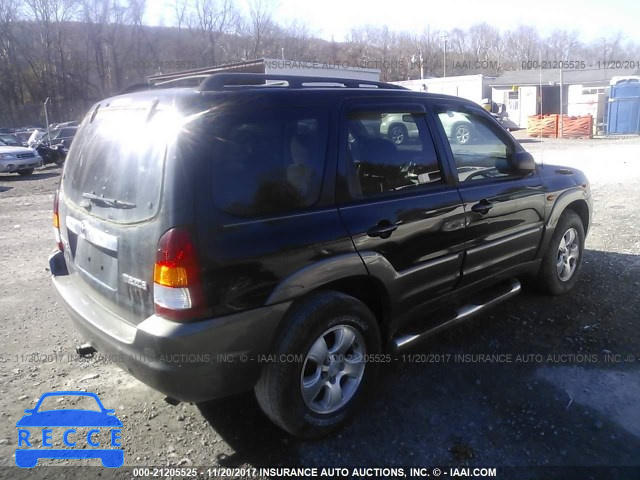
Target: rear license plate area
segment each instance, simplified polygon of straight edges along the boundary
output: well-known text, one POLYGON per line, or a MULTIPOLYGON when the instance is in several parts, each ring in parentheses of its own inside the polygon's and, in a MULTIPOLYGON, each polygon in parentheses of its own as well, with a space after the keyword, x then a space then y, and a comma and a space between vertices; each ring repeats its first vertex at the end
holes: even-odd
POLYGON ((113 252, 92 244, 82 237, 78 237, 75 253, 75 264, 77 268, 94 280, 112 290, 117 290, 118 268, 117 252, 113 252))

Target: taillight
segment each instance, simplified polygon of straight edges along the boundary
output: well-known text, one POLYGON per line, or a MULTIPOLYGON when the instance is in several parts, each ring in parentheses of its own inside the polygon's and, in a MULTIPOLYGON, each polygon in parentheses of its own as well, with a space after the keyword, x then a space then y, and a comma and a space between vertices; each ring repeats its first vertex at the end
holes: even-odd
POLYGON ((157 315, 176 321, 188 321, 203 316, 206 311, 202 286, 200 267, 195 244, 189 229, 182 227, 167 230, 158 243, 154 273, 154 294, 155 310, 157 315))
POLYGON ((59 209, 59 190, 56 190, 54 197, 53 212, 53 219, 54 235, 57 246, 60 251, 63 251, 63 244, 61 238, 60 230, 59 209))

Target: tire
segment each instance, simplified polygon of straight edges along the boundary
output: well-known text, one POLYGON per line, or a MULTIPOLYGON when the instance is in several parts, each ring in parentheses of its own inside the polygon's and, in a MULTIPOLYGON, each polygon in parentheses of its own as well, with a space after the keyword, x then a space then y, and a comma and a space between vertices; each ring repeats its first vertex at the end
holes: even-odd
POLYGON ((399 145, 406 143, 408 140, 408 133, 407 129, 404 125, 400 124, 393 124, 388 130, 388 137, 394 144, 399 145))
POLYGON ((33 174, 34 170, 32 167, 31 169, 27 169, 18 171, 18 174, 22 176, 29 176, 33 174))
POLYGON ((584 227, 581 218, 573 210, 566 210, 561 216, 557 224, 549 245, 543 257, 540 270, 535 280, 536 287, 543 292, 552 295, 560 295, 568 292, 573 288, 578 278, 583 254, 585 239, 584 227))
POLYGON ((340 428, 346 423, 369 394, 378 372, 378 363, 366 362, 363 357, 378 354, 381 350, 380 333, 376 319, 370 310, 359 300, 338 292, 326 291, 315 293, 293 307, 288 315, 287 326, 275 350, 277 360, 293 353, 294 361, 276 361, 265 364, 255 388, 255 395, 264 413, 277 425, 294 436, 304 438, 317 438, 327 435, 340 428), (344 355, 331 357, 331 350, 338 345, 347 345, 353 336, 349 349, 341 349, 344 355), (332 399, 329 393, 339 391, 341 396, 336 394, 332 399), (303 398, 304 385, 308 394, 303 398), (326 363, 320 363, 322 358, 326 359, 326 363))
POLYGON ((452 131, 452 139, 455 143, 463 145, 469 143, 471 139, 472 134, 472 130, 469 124, 463 123, 458 123, 453 126, 452 131))
POLYGON ((54 161, 55 165, 61 167, 64 165, 66 158, 65 156, 58 154, 58 155, 54 161))

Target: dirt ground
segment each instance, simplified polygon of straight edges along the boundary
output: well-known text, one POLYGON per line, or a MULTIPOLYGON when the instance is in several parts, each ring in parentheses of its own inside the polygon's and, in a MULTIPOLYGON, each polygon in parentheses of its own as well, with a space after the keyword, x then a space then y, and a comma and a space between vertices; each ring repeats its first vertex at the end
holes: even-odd
POLYGON ((275 427, 261 414, 251 394, 195 405, 169 406, 161 396, 113 365, 79 359, 73 349, 81 340, 56 302, 46 266, 48 255, 54 247, 50 212, 61 169, 54 167, 41 168, 31 177, 0 175, 0 467, 0 475, 10 479, 27 473, 12 468, 17 439, 15 423, 44 391, 84 389, 97 393, 108 408, 114 408, 124 424, 122 438, 126 465, 234 466, 355 465, 580 466, 640 466, 640 152, 640 139, 588 140, 527 139, 520 133, 523 144, 540 161, 582 168, 590 177, 595 203, 595 218, 586 246, 582 275, 573 293, 552 299, 527 291, 477 319, 425 342, 383 369, 376 394, 351 425, 335 437, 313 442, 293 440, 275 427))

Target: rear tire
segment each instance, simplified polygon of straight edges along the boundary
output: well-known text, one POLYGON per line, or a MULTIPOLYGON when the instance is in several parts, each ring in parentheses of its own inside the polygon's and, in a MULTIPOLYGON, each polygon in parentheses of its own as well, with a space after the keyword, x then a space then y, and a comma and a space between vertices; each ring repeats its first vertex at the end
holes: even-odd
POLYGON ((389 140, 391 140, 394 144, 398 145, 402 145, 408 141, 408 132, 407 128, 403 125, 398 123, 399 124, 394 124, 389 128, 388 133, 389 140))
POLYGON ((294 436, 305 438, 317 438, 327 435, 340 428, 348 421, 368 395, 377 375, 378 363, 364 361, 369 356, 377 354, 381 351, 380 333, 376 319, 370 310, 359 300, 338 292, 327 291, 314 293, 293 308, 289 314, 286 329, 275 350, 276 360, 265 365, 255 388, 256 397, 264 413, 277 425, 294 436), (282 361, 282 356, 294 356, 294 360, 282 361))
POLYGON ((557 224, 546 252, 545 252, 540 270, 535 280, 536 287, 543 292, 552 295, 560 295, 568 292, 573 288, 579 276, 585 240, 584 226, 578 214, 571 210, 566 210, 561 216, 557 224))
POLYGON ((31 169, 27 169, 18 171, 18 174, 22 176, 29 176, 33 174, 34 170, 32 167, 31 169))

